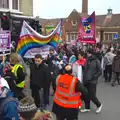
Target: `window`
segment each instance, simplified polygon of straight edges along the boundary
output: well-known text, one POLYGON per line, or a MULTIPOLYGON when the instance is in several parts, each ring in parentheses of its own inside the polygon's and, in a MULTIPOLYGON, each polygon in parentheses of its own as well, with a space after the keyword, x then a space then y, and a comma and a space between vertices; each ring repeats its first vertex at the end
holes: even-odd
POLYGON ((77 33, 75 32, 76 33, 71 33, 71 39, 69 40, 76 40, 77 38, 77 33))
POLYGON ((74 40, 74 33, 71 33, 71 40, 74 40))
POLYGON ((68 33, 68 41, 70 41, 70 33, 68 33))
POLYGON ((109 35, 109 40, 113 40, 113 34, 111 32, 109 35))
POLYGON ((9 0, 0 0, 0 8, 9 8, 9 0))
POLYGON ((104 35, 104 40, 107 40, 112 41, 114 38, 114 34, 116 34, 116 32, 105 32, 104 35))
POLYGON ((108 35, 110 34, 105 33, 104 36, 105 36, 105 40, 108 40, 108 35))
POLYGON ((12 9, 18 10, 18 6, 19 2, 18 4, 19 1, 17 0, 12 0, 12 9))

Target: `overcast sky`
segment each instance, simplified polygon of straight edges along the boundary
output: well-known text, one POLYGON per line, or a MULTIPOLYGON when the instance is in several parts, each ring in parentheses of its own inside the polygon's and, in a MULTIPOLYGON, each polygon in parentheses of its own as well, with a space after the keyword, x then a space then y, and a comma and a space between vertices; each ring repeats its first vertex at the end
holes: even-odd
MULTIPOLYGON (((80 12, 81 12, 82 8, 82 0, 33 0, 34 2, 34 6, 33 4, 34 8, 33 7, 34 11, 34 16, 38 16, 42 18, 61 18, 66 17, 71 13, 73 9, 75 9, 80 12)), ((108 8, 112 8, 113 9, 113 13, 120 13, 120 0, 88 0, 89 2, 89 14, 90 14, 94 11, 96 11, 96 14, 106 14, 108 8)))

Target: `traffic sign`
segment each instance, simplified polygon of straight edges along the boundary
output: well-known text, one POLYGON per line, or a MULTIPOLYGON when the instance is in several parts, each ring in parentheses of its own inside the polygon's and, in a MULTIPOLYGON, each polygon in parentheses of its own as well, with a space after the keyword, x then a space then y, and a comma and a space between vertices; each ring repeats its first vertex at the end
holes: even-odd
POLYGON ((114 39, 118 39, 118 34, 114 34, 114 39))

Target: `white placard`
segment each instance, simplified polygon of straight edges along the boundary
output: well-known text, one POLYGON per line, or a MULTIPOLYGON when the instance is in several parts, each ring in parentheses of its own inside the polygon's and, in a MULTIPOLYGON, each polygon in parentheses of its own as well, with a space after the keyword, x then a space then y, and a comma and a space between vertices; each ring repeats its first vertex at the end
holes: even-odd
POLYGON ((39 48, 33 48, 27 51, 24 56, 26 58, 35 58, 33 57, 37 54, 41 54, 43 58, 47 57, 48 53, 49 55, 49 50, 51 46, 47 45, 39 48))

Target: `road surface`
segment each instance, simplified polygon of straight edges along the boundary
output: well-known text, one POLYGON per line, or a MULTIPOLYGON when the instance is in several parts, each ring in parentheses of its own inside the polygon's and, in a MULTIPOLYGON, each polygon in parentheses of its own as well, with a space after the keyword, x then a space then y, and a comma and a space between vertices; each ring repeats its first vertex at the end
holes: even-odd
MULTIPOLYGON (((96 111, 96 107, 92 102, 91 105, 91 112, 87 113, 79 113, 79 120, 120 120, 120 86, 112 87, 111 87, 110 83, 104 83, 104 81, 103 77, 100 77, 98 85, 97 94, 98 97, 101 102, 102 102, 103 106, 102 112, 100 114, 96 114, 95 111, 96 111)), ((50 97, 50 104, 49 109, 50 111, 52 107, 52 103, 53 99, 51 95, 50 97)), ((30 91, 28 86, 27 89, 25 91, 27 95, 30 95, 30 91)), ((27 75, 26 80, 29 80, 29 75, 28 73, 28 77, 27 75)), ((27 70, 30 74, 29 69, 29 67, 27 70)))

